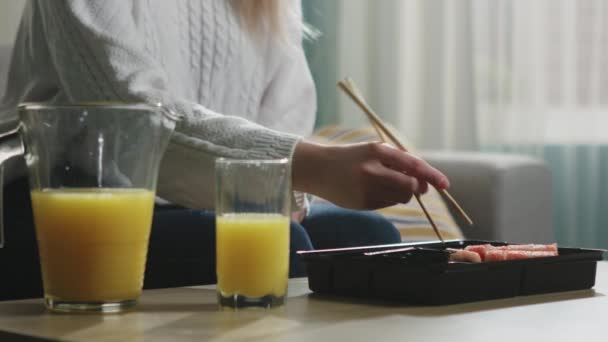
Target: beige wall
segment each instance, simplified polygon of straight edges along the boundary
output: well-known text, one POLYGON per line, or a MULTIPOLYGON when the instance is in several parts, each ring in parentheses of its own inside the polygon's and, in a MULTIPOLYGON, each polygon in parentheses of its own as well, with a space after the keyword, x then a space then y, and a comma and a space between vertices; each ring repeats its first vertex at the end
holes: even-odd
POLYGON ((25 2, 25 0, 0 0, 0 45, 9 45, 13 43, 15 34, 17 30, 21 15, 25 2))

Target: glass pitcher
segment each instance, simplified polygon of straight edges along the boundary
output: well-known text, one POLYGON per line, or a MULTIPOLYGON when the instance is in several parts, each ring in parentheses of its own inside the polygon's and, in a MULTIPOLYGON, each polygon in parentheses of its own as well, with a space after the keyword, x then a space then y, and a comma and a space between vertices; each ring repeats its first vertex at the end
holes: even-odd
POLYGON ((27 165, 36 233, 38 244, 46 307, 56 311, 81 311, 118 312, 135 305, 142 289, 153 210, 158 171, 162 155, 178 118, 160 105, 109 103, 96 103, 65 105, 51 105, 31 103, 18 106, 20 123, 16 129, 0 136, 0 163, 22 153, 27 165))

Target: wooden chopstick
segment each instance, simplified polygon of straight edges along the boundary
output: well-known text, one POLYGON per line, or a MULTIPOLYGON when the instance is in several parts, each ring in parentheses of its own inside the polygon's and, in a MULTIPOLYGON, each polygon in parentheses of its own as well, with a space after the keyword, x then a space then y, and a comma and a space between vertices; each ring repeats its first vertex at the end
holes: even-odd
MULTIPOLYGON (((361 108, 376 131, 382 141, 386 141, 384 134, 388 137, 393 144, 403 151, 407 151, 407 149, 390 129, 385 125, 377 114, 367 104, 354 82, 350 78, 346 78, 345 80, 338 82, 338 86, 361 108)), ((472 226, 473 222, 463 209, 449 193, 446 189, 437 189, 456 210, 459 214, 468 224, 472 226)), ((429 221, 442 241, 437 229, 421 200, 416 196, 418 201, 429 221)))
MULTIPOLYGON (((357 98, 368 107, 369 107, 363 96, 359 90, 354 84, 354 83, 350 78, 346 78, 344 82, 346 84, 342 84, 338 83, 340 87, 345 87, 343 86, 349 87, 352 92, 356 98, 357 98)), ((369 116, 368 115, 368 120, 372 125, 378 136, 381 140, 381 141, 386 142, 386 139, 382 130, 378 125, 374 124, 374 122, 370 120, 369 116)))
MULTIPOLYGON (((345 80, 338 82, 338 86, 360 107, 367 116, 370 121, 374 124, 374 128, 378 131, 382 131, 390 139, 393 144, 403 151, 408 151, 405 147, 392 131, 385 125, 377 114, 367 104, 355 84, 350 78, 346 78, 345 80)), ((446 189, 438 189, 439 191, 444 197, 456 210, 463 219, 472 227, 473 222, 462 208, 446 189)))
MULTIPOLYGON (((419 195, 415 193, 415 198, 422 209, 427 219, 431 225, 435 233, 439 240, 443 243, 445 242, 437 226, 432 218, 428 212, 419 195)), ((362 97, 356 88, 347 83, 339 83, 343 90, 345 90, 351 97, 354 101, 356 98, 356 102, 365 105, 367 108, 367 105, 362 97)), ((387 142, 384 136, 384 131, 381 126, 377 124, 377 122, 368 116, 370 122, 378 134, 378 135, 383 142, 387 142)), ((405 148, 400 148, 403 150, 405 148)))
MULTIPOLYGON (((379 127, 382 132, 390 139, 393 144, 403 151, 408 151, 397 137, 383 122, 380 118, 371 108, 366 102, 352 79, 346 78, 345 80, 338 82, 338 86, 362 109, 372 123, 379 127)), ((461 217, 472 227, 473 222, 464 210, 446 189, 437 189, 443 196, 456 210, 461 217)), ((375 127, 377 131, 379 130, 375 127)))
MULTIPOLYGON (((422 209, 427 219, 431 225, 435 233, 441 242, 445 242, 436 224, 430 215, 419 194, 415 194, 415 198, 422 209)), ((376 132, 381 132, 381 130, 377 125, 372 122, 372 126, 378 131, 376 132)), ((387 142, 383 135, 383 133, 378 134, 382 142, 387 142)))

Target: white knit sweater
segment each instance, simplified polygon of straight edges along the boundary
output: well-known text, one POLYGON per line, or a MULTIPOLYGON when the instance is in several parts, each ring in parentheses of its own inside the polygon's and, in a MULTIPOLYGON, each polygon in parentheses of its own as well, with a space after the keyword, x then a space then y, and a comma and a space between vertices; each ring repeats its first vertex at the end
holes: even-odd
POLYGON ((245 31, 229 0, 106 0, 102 1, 76 0, 59 1, 31 0, 27 4, 14 49, 7 92, 0 105, 0 119, 4 121, 13 118, 16 105, 23 101, 72 102, 77 101, 134 101, 161 102, 185 116, 177 127, 162 163, 158 187, 159 195, 173 202, 196 208, 213 208, 213 163, 217 156, 240 158, 269 158, 290 157, 298 137, 311 133, 316 107, 315 90, 301 45, 300 4, 298 0, 289 0, 293 16, 288 21, 288 43, 268 34, 257 37, 245 31))

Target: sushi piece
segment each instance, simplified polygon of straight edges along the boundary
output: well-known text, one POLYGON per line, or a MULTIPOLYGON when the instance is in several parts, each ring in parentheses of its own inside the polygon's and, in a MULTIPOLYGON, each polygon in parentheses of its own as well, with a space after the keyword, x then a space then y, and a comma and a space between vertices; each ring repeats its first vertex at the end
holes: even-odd
POLYGON ((518 245, 496 246, 498 247, 492 246, 493 247, 497 249, 508 250, 513 250, 536 251, 545 251, 556 252, 557 254, 558 249, 557 245, 558 244, 555 243, 547 245, 539 244, 526 244, 518 245))
POLYGON ((516 260, 533 258, 546 257, 556 256, 558 255, 557 251, 538 251, 516 250, 497 249, 493 249, 486 252, 484 261, 489 262, 499 261, 516 260))
POLYGON ((479 263, 483 262, 479 254, 475 252, 461 249, 456 249, 448 248, 447 251, 450 252, 449 261, 454 262, 462 262, 479 263))
POLYGON ((488 249, 489 249, 495 246, 487 244, 483 245, 471 245, 466 247, 465 250, 477 253, 480 257, 482 261, 485 260, 485 256, 488 249))
POLYGON ((526 255, 530 255, 527 257, 534 257, 553 256, 558 255, 558 247, 556 243, 547 245, 539 244, 525 244, 517 245, 495 246, 489 244, 479 245, 471 245, 466 247, 465 250, 477 253, 480 255, 482 261, 486 261, 488 257, 488 253, 492 253, 489 261, 510 260, 526 258, 526 255), (518 251, 527 252, 540 252, 538 253, 499 253, 502 251, 508 252, 510 251, 514 252, 518 251))

